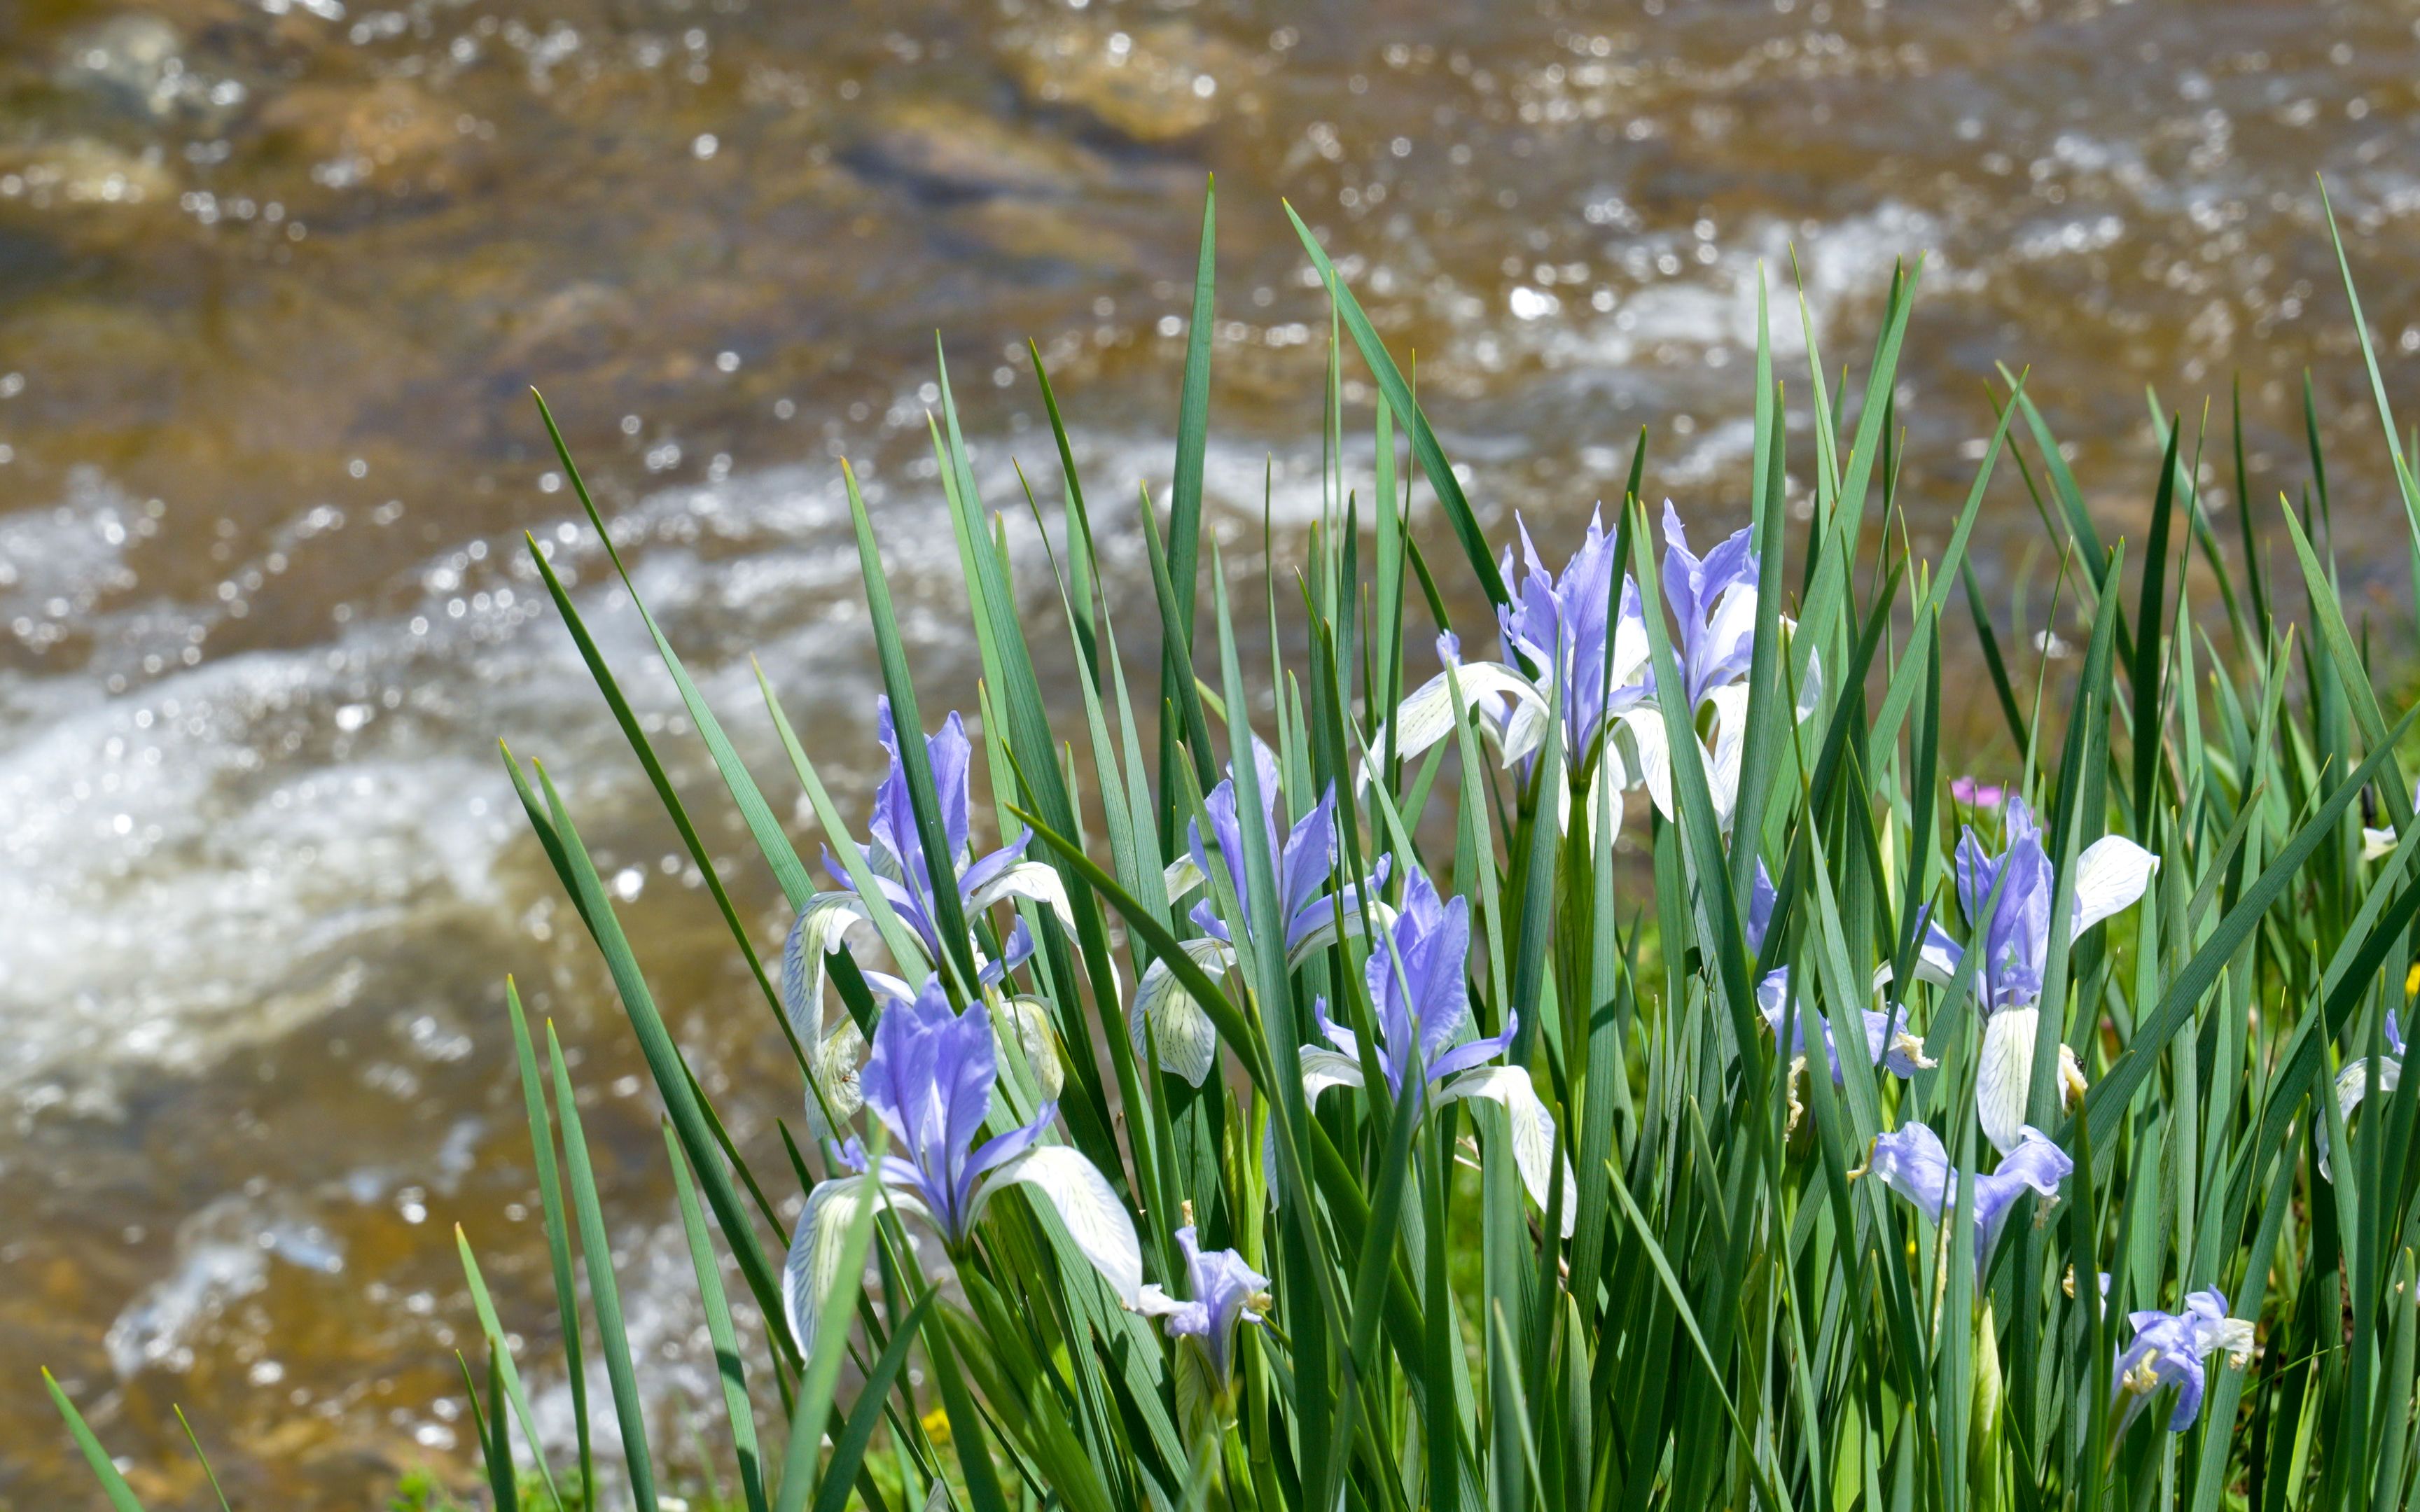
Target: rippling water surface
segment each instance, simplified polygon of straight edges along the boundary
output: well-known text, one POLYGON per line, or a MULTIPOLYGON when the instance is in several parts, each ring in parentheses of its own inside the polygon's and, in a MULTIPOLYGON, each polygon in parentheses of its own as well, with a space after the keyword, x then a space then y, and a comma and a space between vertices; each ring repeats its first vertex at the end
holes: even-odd
MULTIPOLYGON (((2404 560, 2318 209, 2324 173, 2389 356, 2419 350, 2414 5, 1904 4, 1854 0, 1581 6, 428 0, 388 10, 348 0, 34 0, 0 11, 0 1506, 50 1507, 81 1491, 33 1370, 57 1368, 163 1503, 198 1495, 167 1410, 180 1400, 256 1505, 368 1505, 402 1466, 459 1467, 468 1437, 447 1396, 468 1314, 447 1227, 466 1223, 546 1379, 542 1262, 500 1002, 507 969, 579 1057, 639 1339, 676 1395, 710 1392, 641 1070, 606 986, 514 808, 492 742, 547 760, 606 862, 669 1015, 751 1149, 796 1100, 796 1079, 527 563, 524 528, 551 548, 706 814, 718 791, 545 450, 525 388, 553 401, 652 601, 751 755, 773 771, 747 654, 757 654, 854 810, 869 770, 871 666, 833 460, 845 450, 866 474, 932 704, 971 702, 972 657, 923 430, 935 329, 943 332, 990 500, 1016 499, 1012 457, 1057 488, 1024 341, 1037 342, 1072 418, 1123 603, 1147 614, 1124 498, 1164 485, 1202 179, 1218 174, 1221 250, 1213 523, 1250 565, 1265 464, 1281 519, 1315 511, 1325 312, 1279 208, 1285 195, 1318 227, 1419 378, 1499 537, 1516 507, 1548 538, 1620 485, 1638 426, 1654 426, 1650 479, 1714 530, 1741 517, 1756 269, 1802 277, 1828 364, 1859 363, 1894 263, 1927 255, 1902 393, 1914 527, 1941 534, 1988 428, 1991 364, 2025 365, 2108 529, 2138 532, 2150 490, 2146 384, 2190 420, 2242 374, 2256 498, 2302 485, 2300 374, 2312 370, 2351 587, 2391 604, 2404 560)), ((1991 592, 2048 591, 2023 494, 2003 481, 1981 535, 1991 592)), ((717 818, 709 835, 768 948, 784 922, 742 832, 717 818)), ((1807 386, 1794 308, 1776 316, 1793 394, 1807 386)))

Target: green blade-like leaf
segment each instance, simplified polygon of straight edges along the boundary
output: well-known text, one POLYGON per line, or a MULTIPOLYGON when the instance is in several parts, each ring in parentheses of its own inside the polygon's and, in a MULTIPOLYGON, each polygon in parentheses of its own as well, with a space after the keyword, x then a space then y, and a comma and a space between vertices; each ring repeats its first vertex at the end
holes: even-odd
POLYGON ((562 1125, 566 1176, 581 1237, 581 1244, 634 1496, 641 1512, 657 1512, 652 1458, 646 1441, 644 1417, 619 1298, 611 1249, 572 1085, 551 1021, 547 1024, 548 1053, 558 1116, 562 1125))
POLYGON ((60 1385, 46 1368, 41 1371, 42 1379, 56 1409, 64 1418, 90 1471, 100 1484, 115 1512, 143 1512, 142 1505, 106 1451, 60 1385))

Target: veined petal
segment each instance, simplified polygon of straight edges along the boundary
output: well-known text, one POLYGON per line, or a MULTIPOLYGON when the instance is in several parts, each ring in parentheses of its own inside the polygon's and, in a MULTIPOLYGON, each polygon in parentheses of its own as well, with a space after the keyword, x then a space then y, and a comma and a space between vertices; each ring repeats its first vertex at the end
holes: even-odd
MULTIPOLYGON (((1218 1041, 1215 1026, 1164 961, 1156 959, 1146 967, 1127 1018, 1129 1040, 1139 1063, 1150 1063, 1152 1047, 1156 1044, 1158 1068, 1184 1078, 1191 1087, 1202 1087, 1215 1063, 1218 1041)), ((1235 955, 1230 943, 1203 935, 1182 943, 1187 955, 1206 972, 1216 975, 1231 967, 1235 955)))
POLYGON ((1336 1050, 1306 1045, 1299 1050, 1306 1103, 1312 1105, 1326 1090, 1341 1086, 1362 1087, 1367 1084, 1359 1060, 1336 1050))
POLYGON ((1517 702, 1505 724, 1500 741, 1499 764, 1508 767, 1541 749, 1553 721, 1544 702, 1517 702))
POLYGON ((1662 712, 1653 704, 1643 704, 1618 717, 1619 726, 1626 733, 1634 748, 1630 764, 1630 782, 1645 784, 1656 808, 1668 821, 1673 818, 1669 751, 1662 712))
POLYGON ((1085 1157, 1067 1146, 1037 1146, 995 1168, 978 1188, 971 1205, 977 1213, 991 1196, 1010 1184, 1026 1185, 1050 1203, 1078 1248, 1109 1283, 1121 1302, 1130 1306, 1138 1302, 1142 1283, 1141 1256, 1133 1222, 1103 1174, 1085 1157))
POLYGON ((1163 873, 1163 885, 1168 902, 1172 904, 1196 888, 1205 885, 1207 878, 1201 866, 1189 853, 1179 856, 1166 867, 1163 873))
MULTIPOLYGON (((1497 662, 1469 662, 1440 672, 1399 702, 1392 726, 1396 755, 1404 759, 1423 751, 1451 732, 1455 699, 1450 677, 1458 678, 1465 708, 1493 696, 1508 697, 1523 707, 1534 707, 1541 721, 1549 715, 1544 700, 1529 680, 1512 668, 1497 662)), ((1388 741, 1384 727, 1372 741, 1370 761, 1363 764, 1358 781, 1365 785, 1375 773, 1374 761, 1383 758, 1388 741)))
POLYGON ((786 1017, 802 1044, 811 1044, 822 1038, 822 998, 826 978, 825 956, 841 947, 846 931, 871 919, 864 903, 853 890, 817 892, 799 914, 784 942, 781 990, 786 1017))
POLYGON ((1032 902, 1048 908, 1071 936, 1076 928, 1071 907, 1062 880, 1053 865, 1038 861, 1021 861, 1001 872, 967 896, 967 911, 978 914, 1000 901, 1010 899, 1032 902))
POLYGON ((1744 750, 1749 687, 1743 682, 1714 689, 1704 700, 1715 707, 1716 739, 1706 772, 1719 825, 1728 832, 1735 810, 1744 750))
POLYGON ((2027 1119, 2032 1062, 2039 1021, 2039 1009, 2029 1007, 1999 1010, 1991 1014, 1986 1025, 1978 1072, 1977 1105, 1983 1132, 2003 1155, 2016 1149, 2027 1119))
POLYGON ((2395 829, 2391 826, 2376 828, 2365 826, 2360 830, 2363 838, 2362 856, 2363 860, 2376 860, 2390 855, 2397 848, 2397 839, 2395 829))
MULTIPOLYGON (((1517 1067, 1495 1066, 1467 1072, 1444 1084, 1437 1094, 1438 1103, 1476 1097, 1496 1103, 1505 1110, 1512 1129, 1513 1158, 1527 1190, 1543 1211, 1547 1206, 1557 1153, 1556 1126, 1552 1116, 1538 1097, 1528 1071, 1517 1067)), ((1567 1160, 1563 1161, 1563 1201, 1560 1224, 1562 1236, 1569 1239, 1576 1226, 1576 1183, 1567 1160)))
MULTIPOLYGON (((2358 1059, 2346 1065, 2336 1077, 2335 1085, 2340 1120, 2349 1121, 2352 1114, 2370 1092, 2392 1093, 2399 1085, 2400 1060, 2380 1057, 2376 1077, 2370 1076, 2370 1061, 2358 1059)), ((2333 1183, 2330 1161, 2330 1139, 2327 1120, 2315 1119, 2319 1174, 2333 1183)))
POLYGON ((867 1043, 854 1020, 845 1016, 819 1040, 802 1041, 812 1072, 822 1093, 820 1099, 812 1088, 805 1097, 804 1117, 811 1136, 818 1140, 840 1138, 840 1126, 845 1126, 863 1105, 859 1067, 867 1043), (825 1119, 825 1107, 829 1106, 832 1120, 825 1119))
MULTIPOLYGON (((797 1227, 783 1267, 783 1298, 785 1319, 803 1356, 813 1354, 817 1318, 838 1281, 846 1232, 867 1203, 883 1200, 878 1180, 871 1175, 840 1175, 819 1183, 811 1192, 797 1227)), ((889 1201, 900 1211, 930 1219, 923 1202, 907 1193, 889 1193, 889 1201)))
POLYGON ((1056 1103, 1063 1089, 1064 1072, 1056 1034, 1049 1021, 1047 1002, 1031 995, 1016 995, 994 1005, 993 1021, 996 1047, 1004 1046, 1012 1029, 1018 1048, 1032 1072, 1044 1100, 1056 1103))
POLYGON ((2138 901, 2161 864, 2160 857, 2123 837, 2107 836, 2088 846, 2076 860, 2071 938, 2138 901))

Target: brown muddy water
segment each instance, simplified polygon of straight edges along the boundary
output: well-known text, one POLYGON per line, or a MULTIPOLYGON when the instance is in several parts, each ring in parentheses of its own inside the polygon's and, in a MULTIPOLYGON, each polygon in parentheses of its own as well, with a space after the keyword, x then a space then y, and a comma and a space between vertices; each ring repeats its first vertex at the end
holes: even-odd
MULTIPOLYGON (((2413 4, 1906 4, 1856 0, 1578 6, 692 0, 16 0, 0 27, 0 1507, 84 1504, 35 1368, 57 1369, 158 1505, 200 1505, 168 1407, 183 1402, 240 1501, 293 1508, 374 1505, 402 1468, 465 1463, 452 1354, 470 1326, 449 1227, 465 1223, 529 1351, 548 1421, 567 1423, 500 993, 511 970, 579 1058, 639 1345, 673 1415, 711 1391, 646 1091, 619 1011, 513 805, 492 742, 547 759, 607 864, 669 1015, 748 1149, 765 1151, 798 1087, 705 898, 529 570, 519 532, 549 541, 654 728, 685 726, 545 451, 525 388, 547 391, 632 553, 638 579, 762 774, 777 770, 746 658, 758 654, 854 811, 870 771, 873 673, 833 460, 846 450, 867 475, 931 707, 971 702, 972 657, 923 430, 934 330, 944 332, 990 499, 1014 499, 1013 457, 1057 487, 1023 340, 1038 342, 1072 418, 1094 501, 1164 488, 1202 176, 1221 186, 1213 523, 1250 570, 1264 462, 1281 523, 1316 511, 1324 311, 1278 203, 1303 208, 1419 375, 1497 536, 1518 508, 1551 540, 1620 484, 1638 425, 1654 425, 1651 485, 1713 530, 1741 517, 1756 268, 1801 267, 1827 363, 1859 363, 1894 260, 1930 255, 1901 391, 1915 525, 1938 542, 1988 424, 1992 363, 2024 363, 2111 529, 2138 529, 2150 489, 2145 385, 2192 416, 2242 373, 2257 497, 2301 485, 2298 375, 2314 372, 2350 583, 2391 605, 2406 560, 2319 221, 2315 171, 2334 192, 2399 394, 2420 344, 2413 4)), ((1979 548, 1992 593, 2047 592, 2030 508, 2004 476, 1979 548)), ((709 827, 768 949, 785 921, 740 829, 709 827)), ((1129 510, 1098 501, 1121 601, 1145 614, 1129 510)), ((692 741, 671 739, 702 812, 724 808, 692 741)), ((1794 393, 1807 387, 1794 311, 1776 319, 1794 393)))

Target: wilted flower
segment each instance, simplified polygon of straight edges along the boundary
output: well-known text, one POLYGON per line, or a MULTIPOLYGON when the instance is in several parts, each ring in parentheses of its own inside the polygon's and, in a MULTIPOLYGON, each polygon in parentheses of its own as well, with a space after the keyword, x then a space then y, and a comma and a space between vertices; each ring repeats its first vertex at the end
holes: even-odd
MULTIPOLYGON (((1557 1148, 1555 1124, 1525 1068, 1490 1064, 1509 1049, 1516 1026, 1509 1019, 1503 1034, 1457 1042, 1472 1026, 1466 965, 1469 944, 1468 904, 1462 897, 1443 903, 1427 877, 1416 870, 1409 874, 1403 908, 1365 965, 1365 982, 1375 1011, 1378 1063, 1395 1096, 1420 1088, 1437 1103, 1476 1097, 1503 1106, 1512 1128, 1515 1162, 1530 1196, 1544 1210, 1548 1200, 1557 1148)), ((1358 1041, 1352 1031, 1329 1021, 1321 1005, 1318 1025, 1332 1048, 1308 1045, 1299 1052, 1306 1094, 1312 1101, 1331 1087, 1366 1085, 1358 1041)), ((1565 1164, 1562 1227, 1568 1237, 1576 1217, 1575 1185, 1565 1164)))
MULTIPOLYGON (((1297 964, 1336 941, 1340 919, 1344 934, 1358 934, 1362 929, 1363 889, 1355 884, 1329 890, 1338 857, 1334 787, 1280 838, 1280 774, 1275 753, 1255 738, 1252 750, 1267 854, 1274 870, 1280 917, 1286 921, 1283 948, 1289 965, 1297 964)), ((1127 1019, 1130 1042, 1139 1060, 1147 1059, 1147 1038, 1157 1044, 1157 1065, 1199 1088, 1216 1061, 1216 1034, 1211 1023, 1162 960, 1147 965, 1127 1019)), ((1232 772, 1202 800, 1211 833, 1205 837, 1198 821, 1188 828, 1188 854, 1168 866, 1163 881, 1171 903, 1208 883, 1215 851, 1241 902, 1245 873, 1244 837, 1232 772)), ((1235 962, 1232 932, 1206 896, 1188 916, 1204 933, 1183 946, 1194 962, 1208 970, 1224 971, 1235 962)), ((1371 891, 1385 884, 1390 863, 1381 856, 1373 870, 1371 891)), ((1392 916, 1390 907, 1373 898, 1370 905, 1382 923, 1392 916)))
MULTIPOLYGON (((828 847, 824 861, 841 887, 814 895, 796 918, 783 946, 783 1007, 823 1095, 807 1097, 808 1124, 818 1138, 830 1135, 823 1111, 845 1122, 859 1106, 855 1067, 864 1041, 856 1024, 845 1016, 827 1032, 822 1024, 827 959, 851 929, 872 921, 868 904, 828 847)), ((945 957, 935 913, 936 876, 916 826, 909 790, 889 703, 886 697, 877 702, 877 735, 890 759, 889 771, 876 792, 864 855, 876 887, 924 954, 922 960, 896 963, 908 978, 870 971, 864 977, 878 1000, 900 1001, 915 997, 911 981, 935 969, 945 957)), ((976 859, 970 844, 970 747, 960 716, 954 711, 925 747, 946 846, 945 870, 968 919, 1002 901, 1026 900, 1050 908, 1072 930, 1072 915, 1058 873, 1047 864, 1022 859, 1028 836, 976 859)), ((980 962, 984 986, 999 984, 1004 963, 980 962)))
MULTIPOLYGON (((1984 951, 1976 996, 1987 1014, 1976 1097, 1984 1132, 2004 1154, 2014 1149, 2029 1108, 2030 1079, 2055 899, 2055 873, 2030 810, 2022 798, 2009 797, 2005 813, 2006 849, 1997 856, 1987 853, 1967 825, 1956 851, 1956 886, 1961 903, 1984 951), (1988 918, 1983 916, 1996 886, 1998 902, 1988 918)), ((2088 846, 2075 860, 2074 892, 2068 931, 2071 939, 2139 900, 2160 863, 2159 857, 2122 837, 2108 836, 2088 846)), ((1928 924, 1919 956, 1919 977, 1944 984, 1957 980, 1966 952, 1936 923, 1928 924)), ((2081 1070, 2069 1047, 2061 1046, 2062 1100, 2082 1084, 2081 1070)))
POLYGON ((1239 1320, 1259 1321, 1269 1306, 1269 1278, 1252 1270, 1234 1248, 1205 1252, 1199 1247, 1195 1227, 1188 1223, 1174 1235, 1187 1258, 1188 1300, 1173 1299, 1157 1283, 1141 1287, 1135 1304, 1138 1311, 1161 1318, 1170 1335, 1197 1338, 1208 1361, 1215 1382, 1223 1389, 1230 1380, 1233 1340, 1239 1320))
POLYGON ((2204 1360, 2211 1353, 2225 1350, 2238 1368, 2247 1363, 2255 1344, 2252 1321, 2226 1316, 2226 1298, 2213 1288, 2189 1294, 2182 1312, 2143 1310, 2129 1315, 2134 1336, 2117 1363, 2112 1396, 2128 1399, 2118 1431, 2121 1433, 2162 1385, 2175 1384, 2180 1391, 2168 1426, 2170 1431, 2182 1432, 2197 1419, 2205 1388, 2204 1360))
MULTIPOLYGON (((2073 1161, 2042 1132, 2026 1125, 1994 1172, 1976 1177, 1972 1205, 1977 1281, 1979 1286, 1995 1245, 2016 1202, 2028 1192, 2055 1200, 2065 1178, 2073 1170, 2073 1161)), ((1924 1123, 1911 1123, 1876 1138, 1867 1169, 1938 1225, 1947 1222, 1957 1201, 1960 1174, 1953 1171, 1939 1137, 1924 1123)))
POLYGON ((811 1351, 815 1315, 839 1262, 840 1240, 861 1203, 880 1200, 930 1225, 954 1252, 963 1246, 990 1197, 1010 1184, 1026 1184, 1054 1208, 1076 1243, 1125 1301, 1134 1303, 1141 1283, 1140 1248, 1130 1218, 1098 1168, 1072 1148, 1038 1143, 1056 1115, 1056 1103, 1044 1104, 1032 1121, 977 1142, 988 1119, 998 1072, 993 1028, 986 1007, 952 1008, 936 976, 912 998, 887 1009, 876 1028, 861 1077, 863 1100, 890 1134, 890 1152, 874 1167, 854 1136, 842 1147, 840 1162, 855 1174, 834 1176, 814 1187, 796 1231, 785 1267, 783 1302, 801 1351, 811 1351))

